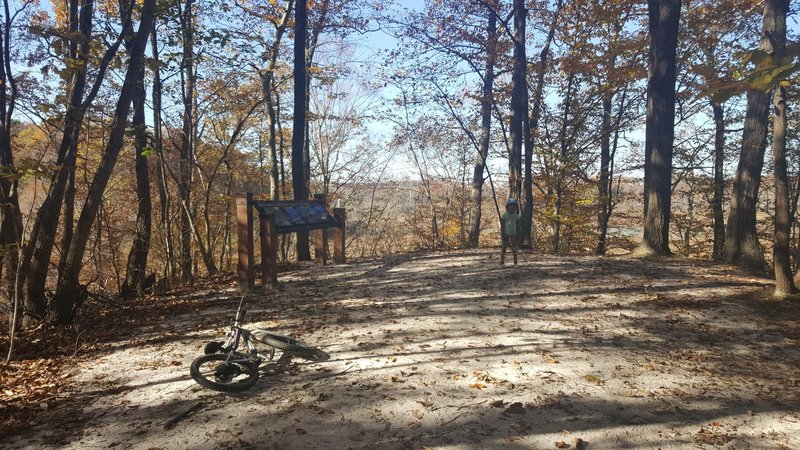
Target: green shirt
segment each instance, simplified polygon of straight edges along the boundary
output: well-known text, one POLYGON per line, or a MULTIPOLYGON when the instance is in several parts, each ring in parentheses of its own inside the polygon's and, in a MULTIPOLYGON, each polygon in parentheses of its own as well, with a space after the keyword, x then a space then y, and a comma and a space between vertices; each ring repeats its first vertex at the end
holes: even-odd
POLYGON ((506 212, 502 216, 505 226, 505 236, 517 236, 517 223, 521 217, 518 213, 514 213, 506 212))

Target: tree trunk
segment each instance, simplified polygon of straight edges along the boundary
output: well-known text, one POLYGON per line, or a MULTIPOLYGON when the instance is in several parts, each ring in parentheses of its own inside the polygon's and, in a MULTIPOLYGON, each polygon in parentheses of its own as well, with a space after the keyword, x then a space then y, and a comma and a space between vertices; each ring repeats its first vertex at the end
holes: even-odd
POLYGON ((680 18, 681 0, 648 0, 650 45, 648 61, 647 117, 646 122, 644 182, 644 217, 643 240, 638 250, 639 254, 651 254, 670 255, 669 240, 669 231, 671 208, 671 183, 674 129, 677 36, 680 18))
POLYGON ((613 101, 616 91, 612 82, 611 73, 616 69, 617 43, 623 26, 622 19, 613 23, 613 31, 608 35, 607 46, 609 61, 608 75, 605 81, 606 85, 602 92, 602 111, 600 144, 601 148, 600 161, 600 170, 598 182, 598 243, 596 249, 596 254, 605 255, 607 248, 608 225, 613 207, 612 183, 613 177, 613 160, 616 149, 619 132, 619 125, 627 92, 627 85, 623 90, 619 112, 616 120, 612 121, 612 113, 613 101), (612 151, 612 133, 614 133, 614 147, 612 151))
POLYGON ((486 43, 486 56, 481 103, 481 135, 479 145, 478 154, 475 161, 472 180, 472 191, 473 211, 468 243, 470 248, 478 248, 481 228, 484 175, 491 137, 491 125, 493 98, 494 71, 497 36, 497 15, 492 11, 488 11, 488 17, 486 43))
MULTIPOLYGON (((300 0, 296 6, 294 52, 294 113, 292 143, 292 176, 294 196, 294 200, 307 200, 309 196, 305 179, 305 162, 304 158, 305 148, 306 102, 306 79, 305 48, 307 40, 307 9, 306 2, 300 0)), ((297 233, 298 238, 296 243, 297 259, 302 261, 311 259, 307 232, 303 240, 301 233, 297 233)))
POLYGON ((509 119, 509 133, 510 137, 509 158, 509 186, 508 197, 520 199, 522 188, 522 159, 524 126, 528 124, 527 85, 526 73, 527 63, 525 48, 526 32, 526 19, 527 13, 524 0, 514 0, 513 5, 514 23, 511 104, 509 119))
POLYGON ((123 143, 124 135, 131 103, 136 91, 137 78, 143 65, 143 55, 153 24, 155 4, 157 0, 145 0, 142 8, 139 29, 133 41, 129 65, 116 107, 109 138, 102 159, 89 188, 78 222, 75 235, 60 274, 55 297, 48 307, 48 319, 57 324, 65 324, 71 321, 74 309, 82 298, 83 289, 78 280, 84 254, 94 220, 101 205, 104 191, 114 167, 123 143))
POLYGON ((280 199, 279 169, 277 139, 276 137, 277 129, 277 119, 276 109, 273 103, 273 95, 271 92, 267 105, 267 111, 269 131, 270 134, 268 143, 269 147, 271 164, 270 171, 270 200, 274 201, 280 199))
POLYGON ((17 85, 11 69, 11 35, 12 19, 10 15, 8 2, 4 2, 3 27, 4 32, 0 38, 0 283, 2 283, 4 270, 6 275, 10 298, 13 299, 10 309, 9 323, 13 328, 16 319, 14 315, 16 300, 20 297, 16 295, 16 279, 18 272, 20 238, 22 234, 22 215, 20 210, 18 194, 18 176, 14 163, 11 135, 12 121, 16 104, 17 92, 17 85))
MULTIPOLYGON (((789 185, 787 170, 786 145, 787 111, 787 98, 785 88, 779 84, 774 89, 773 104, 774 108, 773 125, 772 154, 774 165, 774 176, 776 188, 775 197, 775 214, 773 260, 776 283, 774 296, 779 297, 785 297, 798 292, 793 280, 790 253, 790 238, 792 222, 792 217, 790 212, 789 185)), ((779 0, 774 2, 774 31, 772 35, 775 47, 774 52, 780 56, 784 56, 786 45, 786 18, 789 6, 789 0, 779 0)))
POLYGON ((599 208, 598 217, 598 243, 596 251, 597 255, 604 255, 606 252, 606 241, 608 225, 610 213, 609 209, 610 185, 610 163, 612 123, 612 99, 613 93, 609 90, 603 94, 602 104, 603 112, 601 126, 601 139, 600 170, 598 184, 598 204, 599 208))
POLYGON ((713 197, 711 206, 712 210, 714 235, 713 250, 713 258, 718 259, 721 257, 724 245, 725 237, 725 229, 723 207, 724 192, 725 188, 724 173, 724 162, 725 130, 724 109, 722 104, 718 102, 712 101, 711 104, 715 125, 714 166, 713 197))
MULTIPOLYGON (((767 270, 762 248, 758 240, 756 228, 756 213, 758 202, 758 197, 766 148, 767 130, 769 115, 770 96, 762 90, 752 90, 747 92, 747 105, 740 158, 733 184, 733 190, 722 257, 725 262, 758 271, 767 270)), ((758 49, 769 53, 773 52, 772 34, 776 32, 777 12, 784 0, 767 0, 764 4, 764 12, 762 24, 762 35, 758 49)))
POLYGON ((787 173, 786 142, 786 94, 784 86, 776 86, 774 97, 775 114, 773 120, 773 133, 772 154, 774 163, 776 191, 775 196, 775 231, 773 255, 776 282, 775 297, 784 297, 797 292, 793 279, 790 255, 790 239, 792 220, 790 213, 789 190, 789 181, 787 173))
POLYGON ((182 139, 181 143, 178 188, 182 212, 180 226, 181 255, 180 260, 180 273, 182 281, 191 281, 193 277, 192 240, 191 192, 192 176, 192 166, 194 147, 194 112, 193 108, 195 87, 193 25, 193 0, 185 0, 185 5, 181 15, 181 28, 183 45, 182 68, 181 74, 183 87, 182 98, 183 103, 182 130, 182 139))
POLYGON ((275 82, 274 71, 277 64, 278 50, 287 26, 292 10, 294 4, 294 0, 288 0, 285 10, 280 22, 276 27, 269 64, 266 70, 260 74, 262 82, 262 88, 265 102, 266 102, 269 133, 268 144, 271 164, 270 171, 270 200, 274 201, 279 199, 281 195, 279 181, 279 168, 277 138, 277 130, 279 118, 276 110, 276 106, 278 94, 276 89, 275 82))
POLYGON ((143 64, 137 76, 136 91, 133 100, 134 108, 133 123, 135 138, 134 150, 135 154, 136 186, 138 204, 135 236, 128 257, 126 271, 126 277, 121 289, 122 298, 131 298, 138 295, 142 295, 142 284, 146 277, 148 256, 150 248, 152 205, 150 189, 150 177, 147 157, 144 153, 147 146, 144 103, 145 97, 144 78, 145 72, 143 64))
MULTIPOLYGON (((713 259, 721 259, 725 242, 724 205, 724 198, 725 182, 724 178, 725 140, 725 113, 723 104, 711 97, 710 104, 712 110, 715 127, 713 159, 714 163, 713 176, 713 196, 710 204, 713 220, 713 229, 714 237, 712 255, 713 259)), ((719 72, 717 61, 717 52, 716 45, 712 42, 702 48, 705 56, 708 73, 715 74, 719 72)), ((719 79, 714 76, 706 76, 706 83, 710 84, 719 79)))
POLYGON ((564 107, 561 128, 559 134, 560 146, 559 157, 555 169, 555 183, 554 192, 555 196, 554 205, 552 230, 551 241, 551 253, 558 254, 561 249, 561 231, 562 221, 563 197, 566 189, 565 184, 567 176, 571 166, 568 153, 569 149, 568 128, 569 130, 572 99, 574 88, 575 73, 571 70, 567 77, 567 84, 564 101, 564 107))
MULTIPOLYGON (((324 26, 329 6, 329 0, 324 0, 319 7, 320 15, 317 21, 312 28, 304 54, 305 68, 304 81, 305 85, 304 92, 304 110, 307 115, 310 107, 310 94, 311 76, 309 76, 320 34, 324 26)), ((304 120, 303 159, 303 180, 305 187, 307 197, 311 195, 309 191, 311 177, 310 164, 310 153, 309 122, 304 120)), ((309 231, 299 231, 296 233, 297 239, 297 256, 299 261, 307 261, 311 260, 309 244, 309 231)), ((307 12, 306 14, 306 24, 307 22, 307 12)))
POLYGON ((534 93, 533 105, 528 124, 525 158, 525 200, 522 206, 520 225, 520 245, 526 248, 532 248, 533 210, 533 172, 532 168, 534 148, 534 141, 539 139, 539 122, 542 108, 544 83, 551 46, 557 25, 563 5, 563 0, 558 0, 556 6, 555 13, 548 32, 547 38, 539 56, 539 68, 534 93))
POLYGON ((83 98, 86 88, 87 80, 86 76, 93 22, 94 2, 86 0, 79 5, 78 0, 71 0, 69 5, 70 17, 70 30, 83 36, 80 48, 71 45, 70 53, 73 58, 75 66, 68 90, 70 99, 66 110, 62 135, 57 158, 59 169, 51 180, 47 195, 36 214, 35 221, 21 259, 19 269, 25 279, 20 279, 16 289, 23 299, 23 326, 31 326, 44 319, 46 314, 45 287, 62 204, 70 175, 75 165, 75 151, 80 129, 85 113, 83 98))
POLYGON ((160 76, 157 31, 154 26, 151 36, 152 59, 157 63, 153 65, 153 86, 152 91, 153 113, 153 147, 158 159, 157 181, 160 207, 160 224, 163 235, 165 259, 164 276, 170 285, 175 279, 175 262, 171 222, 170 217, 171 204, 168 189, 168 183, 166 163, 163 152, 162 123, 161 115, 162 95, 162 85, 160 76))

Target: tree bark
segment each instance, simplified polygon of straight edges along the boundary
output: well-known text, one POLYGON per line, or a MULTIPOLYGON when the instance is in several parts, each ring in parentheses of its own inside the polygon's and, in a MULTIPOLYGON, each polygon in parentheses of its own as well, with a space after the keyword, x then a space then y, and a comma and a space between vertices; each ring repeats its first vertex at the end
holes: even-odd
POLYGON ((509 154, 509 185, 508 198, 521 198, 522 184, 522 159, 524 126, 528 124, 528 108, 527 81, 526 76, 527 62, 525 49, 527 12, 524 0, 514 0, 513 5, 514 22, 512 68, 511 107, 509 118, 509 126, 510 146, 508 150, 509 154))
POLYGON ((129 65, 116 107, 109 138, 99 167, 90 185, 78 222, 75 234, 58 280, 56 295, 48 307, 48 318, 55 324, 65 324, 71 321, 76 304, 83 294, 79 280, 79 276, 83 258, 94 220, 101 205, 104 191, 112 172, 122 146, 128 115, 136 89, 137 77, 142 66, 144 52, 153 24, 156 0, 145 0, 142 8, 139 29, 133 41, 129 65))
POLYGON ((148 162, 148 158, 144 153, 147 146, 147 140, 144 103, 145 97, 144 77, 145 73, 143 64, 138 73, 133 101, 134 106, 133 125, 135 136, 134 154, 136 176, 137 210, 136 228, 132 244, 128 257, 126 271, 126 278, 122 286, 121 291, 123 298, 131 298, 142 294, 142 284, 146 277, 147 263, 150 247, 152 221, 152 203, 150 189, 150 178, 148 162))
MULTIPOLYGON (((318 40, 324 26, 328 12, 330 0, 323 0, 319 8, 320 14, 318 19, 312 28, 305 51, 304 62, 305 60, 305 71, 304 80, 305 84, 304 95, 305 104, 304 109, 307 114, 310 108, 310 93, 311 78, 310 74, 316 48, 318 44, 318 40)), ((309 127, 308 121, 304 121, 303 160, 303 179, 306 189, 306 196, 312 195, 309 190, 310 186, 311 174, 309 127)), ((309 244, 309 231, 299 231, 296 233, 297 239, 297 254, 298 260, 304 261, 311 260, 309 244)), ((306 24, 307 22, 307 12, 306 14, 306 24)))
MULTIPOLYGON (((725 262, 758 271, 765 271, 767 267, 756 229, 756 213, 766 146, 770 101, 770 95, 762 90, 750 90, 747 94, 747 105, 740 158, 733 184, 733 189, 722 258, 725 262)), ((777 17, 784 0, 765 0, 761 39, 758 49, 770 53, 774 50, 771 36, 777 31, 777 17)))
POLYGON ((528 121, 525 160, 525 200, 522 206, 520 225, 520 245, 525 248, 532 248, 533 208, 533 172, 532 167, 534 150, 535 146, 534 142, 539 139, 539 122, 542 108, 544 83, 551 46, 563 5, 563 0, 558 0, 553 19, 550 25, 547 38, 539 56, 539 69, 535 86, 532 110, 528 121))
POLYGON ((674 129, 676 62, 677 39, 681 5, 681 0, 648 0, 650 46, 648 58, 647 116, 646 121, 644 181, 644 217, 643 240, 638 250, 639 254, 651 254, 670 255, 669 240, 669 231, 671 208, 671 183, 674 129))
POLYGON ((11 316, 8 323, 12 326, 17 317, 13 317, 16 303, 16 279, 19 260, 20 238, 22 234, 22 217, 19 204, 18 191, 18 177, 14 162, 11 138, 11 130, 17 95, 17 86, 11 64, 11 33, 12 21, 8 1, 3 1, 3 33, 0 37, 0 284, 3 279, 2 275, 5 269, 10 298, 14 299, 10 308, 11 316))
POLYGON ((157 182, 159 196, 160 216, 160 225, 163 236, 165 259, 164 276, 170 285, 175 279, 175 262, 172 232, 172 224, 170 218, 171 203, 168 191, 168 181, 166 163, 163 152, 162 123, 161 113, 162 97, 162 85, 160 75, 157 32, 154 26, 151 36, 152 59, 157 63, 153 65, 153 86, 152 90, 153 114, 153 147, 158 159, 157 182))
MULTIPOLYGON (((785 297, 798 292, 793 280, 790 253, 790 241, 792 222, 792 216, 790 212, 789 183, 787 171, 786 143, 787 113, 787 102, 786 89, 779 83, 774 89, 773 104, 774 108, 773 125, 772 154, 774 165, 774 176, 776 188, 775 197, 775 212, 773 260, 776 283, 774 295, 778 297, 785 297)), ((779 56, 784 56, 786 45, 786 18, 789 6, 789 0, 780 0, 775 2, 774 32, 772 34, 775 46, 774 52, 779 56)))
POLYGON ((262 82, 262 88, 267 109, 267 115, 269 132, 268 145, 270 156, 271 165, 270 170, 270 200, 278 200, 281 196, 279 180, 279 168, 277 138, 277 130, 279 118, 276 109, 276 105, 278 93, 276 91, 274 71, 277 64, 278 50, 287 26, 294 4, 294 0, 288 0, 283 16, 275 31, 275 37, 273 41, 269 64, 266 70, 260 74, 262 82))
POLYGON ((775 196, 775 231, 773 257, 776 282, 775 297, 784 297, 798 292, 793 280, 790 256, 790 240, 792 221, 792 217, 790 213, 789 188, 789 181, 787 171, 786 144, 786 112, 787 114, 785 88, 781 86, 775 87, 774 102, 773 133, 772 154, 774 163, 776 191, 775 196))
MULTIPOLYGON (((725 142, 725 113, 724 104, 711 97, 710 101, 715 127, 713 161, 714 165, 713 172, 713 194, 711 202, 711 209, 713 220, 713 229, 714 237, 712 255, 713 259, 721 259, 725 242, 724 201, 725 182, 724 178, 725 142)), ((715 43, 711 43, 702 48, 705 55, 707 68, 709 73, 715 74, 719 71, 717 61, 717 51, 715 43)), ((706 83, 709 84, 719 79, 715 76, 706 76, 706 83)))
POLYGON ((722 104, 713 100, 711 104, 715 126, 714 151, 714 168, 713 195, 711 207, 712 208, 714 236, 713 247, 713 258, 718 259, 721 257, 725 240, 725 235, 724 210, 723 206, 725 185, 724 174, 725 127, 724 108, 722 104))
POLYGON ((603 94, 602 105, 603 112, 601 126, 601 137, 600 170, 598 182, 598 243, 596 251, 597 255, 604 255, 606 252, 606 242, 608 225, 610 213, 609 209, 610 189, 611 138, 612 128, 612 99, 613 93, 609 90, 603 94))
POLYGON ((559 157, 555 169, 555 184, 553 192, 555 196, 554 203, 551 243, 551 253, 558 254, 561 248, 561 235, 563 199, 566 188, 565 183, 571 164, 568 153, 570 145, 568 135, 572 102, 572 98, 574 91, 575 72, 570 71, 567 77, 567 83, 563 105, 563 114, 560 132, 559 133, 560 146, 559 157))
MULTIPOLYGON (((296 4, 295 23, 294 58, 294 111, 292 145, 292 176, 294 196, 294 200, 307 200, 309 195, 305 179, 305 152, 306 98, 306 59, 305 50, 307 39, 307 9, 306 2, 300 1, 296 4)), ((296 247, 298 260, 311 260, 310 250, 306 232, 303 240, 299 232, 296 247)))
MULTIPOLYGON (((67 188, 70 172, 74 170, 76 145, 88 102, 83 99, 87 83, 87 70, 93 24, 94 2, 90 0, 71 0, 69 6, 69 23, 70 31, 82 35, 80 47, 75 43, 70 44, 70 54, 75 65, 69 85, 69 102, 66 109, 63 129, 56 162, 60 168, 52 178, 48 192, 36 215, 27 244, 24 248, 19 268, 24 277, 16 287, 23 299, 23 326, 32 326, 45 318, 47 307, 45 296, 45 287, 61 208, 67 188)), ((116 48, 111 47, 104 58, 110 60, 116 52, 116 48)), ((95 87, 101 82, 101 78, 95 81, 95 87)))
POLYGON ((178 186, 179 196, 181 205, 180 238, 181 246, 180 269, 180 276, 183 281, 191 281, 193 277, 192 238, 191 194, 192 174, 192 165, 194 149, 194 94, 195 88, 194 57, 193 0, 185 0, 185 5, 181 15, 181 29, 183 44, 182 69, 181 75, 183 87, 182 98, 183 102, 182 133, 178 186))
POLYGON ((470 248, 477 248, 479 244, 480 233, 481 229, 484 176, 490 143, 491 133, 491 125, 493 98, 494 70, 496 56, 497 32, 497 17, 494 11, 488 11, 488 16, 486 36, 486 55, 481 102, 481 135, 479 145, 478 154, 475 161, 472 179, 472 196, 473 208, 472 221, 469 234, 468 243, 470 248))

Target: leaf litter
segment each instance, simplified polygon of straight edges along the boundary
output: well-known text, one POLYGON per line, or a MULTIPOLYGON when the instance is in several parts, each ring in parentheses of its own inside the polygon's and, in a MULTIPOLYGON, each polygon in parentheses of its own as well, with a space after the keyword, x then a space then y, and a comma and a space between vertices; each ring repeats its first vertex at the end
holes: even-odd
POLYGON ((800 363, 800 309, 796 303, 767 301, 772 284, 721 265, 675 258, 654 262, 625 258, 561 257, 524 253, 517 268, 497 268, 495 252, 483 250, 407 255, 322 267, 298 265, 281 275, 282 291, 250 294, 248 324, 294 336, 333 355, 328 362, 312 364, 294 360, 284 371, 263 377, 251 391, 233 397, 201 389, 188 376, 188 364, 201 353, 205 341, 220 337, 236 305, 235 279, 223 276, 164 295, 121 304, 109 302, 86 304, 75 328, 23 331, 15 361, 0 368, 0 445, 12 448, 122 448, 231 447, 259 448, 267 441, 274 448, 458 448, 520 446, 531 448, 704 447, 800 448, 796 366, 800 363), (160 425, 199 402, 203 405, 166 431, 160 425))

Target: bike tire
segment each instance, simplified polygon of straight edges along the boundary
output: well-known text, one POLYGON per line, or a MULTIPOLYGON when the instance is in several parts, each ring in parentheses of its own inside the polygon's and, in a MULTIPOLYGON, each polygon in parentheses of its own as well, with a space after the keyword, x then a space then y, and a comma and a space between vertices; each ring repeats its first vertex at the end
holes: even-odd
POLYGON ((259 376, 257 365, 250 362, 226 362, 228 354, 217 353, 200 356, 193 361, 190 367, 190 375, 197 383, 206 388, 222 392, 232 393, 243 392, 252 387, 257 383, 259 376))
POLYGON ((288 337, 259 330, 252 333, 253 339, 257 341, 276 348, 282 350, 287 353, 298 356, 304 359, 314 361, 323 361, 329 359, 330 355, 319 349, 306 346, 300 342, 288 337))

